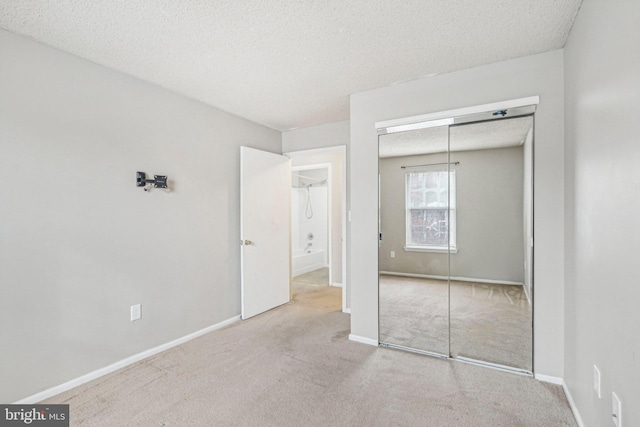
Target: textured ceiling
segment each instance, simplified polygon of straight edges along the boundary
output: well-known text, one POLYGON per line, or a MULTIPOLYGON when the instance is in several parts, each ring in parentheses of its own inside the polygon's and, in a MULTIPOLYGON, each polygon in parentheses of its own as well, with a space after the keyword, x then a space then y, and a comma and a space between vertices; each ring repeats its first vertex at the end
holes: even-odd
POLYGON ((112 0, 0 0, 0 27, 180 93, 278 130, 283 130, 348 119, 350 94, 399 82, 556 49, 563 47, 580 4, 580 0, 348 0, 112 0))
POLYGON ((450 138, 450 151, 466 151, 512 147, 521 145, 524 141, 528 132, 534 124, 531 116, 518 118, 492 121, 451 127, 448 134, 446 126, 442 126, 379 136, 379 158, 407 156, 447 152, 448 138, 450 138))

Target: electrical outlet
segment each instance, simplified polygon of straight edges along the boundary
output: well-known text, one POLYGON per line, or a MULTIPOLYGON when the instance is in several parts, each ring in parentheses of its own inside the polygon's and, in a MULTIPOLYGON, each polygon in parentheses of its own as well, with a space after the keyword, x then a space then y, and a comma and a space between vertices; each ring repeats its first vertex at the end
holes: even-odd
POLYGON ((390 251, 390 256, 391 258, 395 258, 396 254, 395 251, 390 251))
POLYGON ((620 400, 615 393, 616 392, 612 392, 612 418, 615 426, 618 427, 622 427, 621 418, 621 402, 620 400))
POLYGON ((593 368, 593 387, 594 391, 599 399, 601 398, 601 377, 600 372, 596 365, 594 365, 593 368))
POLYGON ((131 321, 139 320, 141 317, 141 304, 135 304, 137 305, 132 305, 130 308, 130 317, 131 321))

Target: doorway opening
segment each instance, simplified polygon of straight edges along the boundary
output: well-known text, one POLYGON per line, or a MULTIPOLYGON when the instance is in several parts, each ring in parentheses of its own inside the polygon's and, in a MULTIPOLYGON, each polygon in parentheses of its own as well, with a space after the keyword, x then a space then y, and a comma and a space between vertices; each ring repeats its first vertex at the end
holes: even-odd
POLYGON ((346 219, 346 146, 338 146, 284 153, 292 161, 291 192, 291 247, 292 297, 298 294, 296 287, 305 286, 308 291, 310 286, 322 286, 331 288, 330 292, 336 299, 331 304, 346 313, 350 312, 348 301, 348 289, 346 265, 346 219))
POLYGON ((292 230, 291 234, 292 270, 292 278, 294 283, 298 282, 316 285, 330 285, 332 265, 331 258, 331 193, 331 163, 305 166, 292 167, 292 205, 291 218, 292 230))

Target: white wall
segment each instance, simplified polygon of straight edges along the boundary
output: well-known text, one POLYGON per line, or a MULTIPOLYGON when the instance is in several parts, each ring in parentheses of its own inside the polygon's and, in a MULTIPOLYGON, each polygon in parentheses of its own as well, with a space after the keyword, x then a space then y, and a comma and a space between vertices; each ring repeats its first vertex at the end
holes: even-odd
POLYGON ((273 152, 281 152, 280 133, 160 88, 15 35, 0 30, 0 226, 0 277, 2 288, 0 303, 0 340, 2 347, 0 402, 12 402, 234 316, 240 313, 239 220, 239 145, 246 145, 273 152), (158 190, 147 193, 135 187, 135 171, 168 175, 174 191, 169 193, 158 190), (142 319, 133 323, 129 319, 129 306, 142 302, 142 319))
POLYGON ((638 220, 640 209, 640 56, 638 48, 640 37, 640 3, 636 1, 595 1, 585 0, 582 6, 565 49, 566 121, 566 196, 566 347, 565 380, 586 426, 613 426, 611 419, 611 391, 615 392, 622 400, 622 426, 640 426, 640 287, 638 279, 638 249, 640 245, 640 228, 638 220), (602 399, 597 398, 592 389, 593 364, 600 368, 602 381, 602 399))
POLYGON ((352 244, 349 252, 352 289, 352 335, 377 340, 378 334, 377 190, 377 177, 378 149, 375 122, 421 114, 537 95, 541 98, 535 121, 535 234, 534 369, 539 374, 562 377, 564 366, 564 247, 563 238, 564 232, 563 99, 563 51, 554 51, 548 53, 487 65, 352 95, 351 102, 350 186, 352 219, 350 237, 352 244))
MULTIPOLYGON (((430 275, 460 277, 464 278, 523 283, 524 242, 523 221, 523 146, 506 148, 455 152, 450 153, 450 162, 461 162, 450 167, 456 174, 456 242, 457 252, 443 253, 405 251, 406 227, 405 170, 400 166, 447 162, 446 153, 386 158, 380 160, 379 168, 381 185, 381 226, 383 240, 380 246, 379 261, 381 271, 430 275), (395 251, 395 257, 391 258, 390 251, 395 251)), ((438 170, 432 167, 428 170, 438 170)))

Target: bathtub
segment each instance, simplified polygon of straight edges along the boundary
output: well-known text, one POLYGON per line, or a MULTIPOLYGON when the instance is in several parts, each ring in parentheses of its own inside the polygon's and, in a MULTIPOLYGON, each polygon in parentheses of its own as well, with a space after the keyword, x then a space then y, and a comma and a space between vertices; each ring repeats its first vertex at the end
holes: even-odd
POLYGON ((310 252, 299 249, 294 251, 292 257, 292 274, 294 277, 326 266, 326 255, 324 250, 311 249, 310 252))

